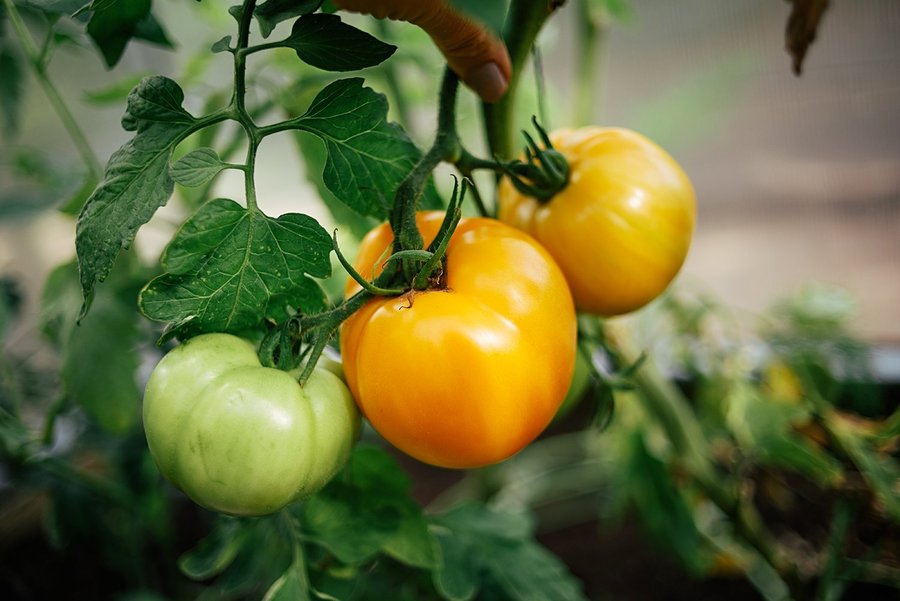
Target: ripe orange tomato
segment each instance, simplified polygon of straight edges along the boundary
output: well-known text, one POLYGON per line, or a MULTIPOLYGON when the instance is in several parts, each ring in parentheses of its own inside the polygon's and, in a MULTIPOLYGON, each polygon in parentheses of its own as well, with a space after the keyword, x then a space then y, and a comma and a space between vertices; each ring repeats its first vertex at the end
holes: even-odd
POLYGON ((620 315, 641 307, 662 293, 679 271, 687 255, 696 219, 696 203, 694 190, 685 172, 664 150, 641 134, 625 129, 587 127, 554 132, 550 137, 555 149, 563 154, 570 165, 569 184, 546 203, 522 194, 506 178, 501 182, 499 192, 499 218, 535 237, 554 257, 565 274, 579 310, 603 316, 620 315))
MULTIPOLYGON (((424 462, 443 467, 470 468, 499 462, 515 454, 540 434, 550 422, 565 397, 574 369, 577 324, 573 303, 564 276, 549 254, 531 237, 494 219, 462 219, 450 242, 446 255, 444 288, 373 299, 342 324, 341 349, 346 380, 362 412, 381 435, 399 449, 424 462)), ((386 223, 371 231, 364 239, 354 266, 369 280, 381 270, 393 237, 386 223)), ((420 213, 416 218, 426 245, 435 237, 444 215, 440 212, 420 213)), ((346 291, 349 296, 359 288, 351 279, 346 291)))

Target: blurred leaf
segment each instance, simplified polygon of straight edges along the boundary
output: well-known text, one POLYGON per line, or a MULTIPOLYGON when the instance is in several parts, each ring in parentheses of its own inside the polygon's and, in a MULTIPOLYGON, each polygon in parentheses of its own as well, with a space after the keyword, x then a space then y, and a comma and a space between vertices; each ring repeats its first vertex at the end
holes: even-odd
POLYGON ((170 169, 170 176, 179 184, 190 187, 200 186, 208 182, 226 167, 215 151, 210 148, 200 148, 190 152, 173 164, 170 169))
POLYGON ((482 505, 469 504, 460 506, 433 518, 434 530, 442 554, 441 561, 434 572, 435 585, 446 598, 461 601, 472 598, 481 586, 479 579, 483 569, 487 571, 509 597, 516 601, 541 601, 552 599, 561 601, 585 599, 576 580, 558 558, 533 540, 533 525, 527 515, 498 511, 482 505))
POLYGON ((76 326, 77 317, 82 300, 77 279, 77 268, 74 263, 67 263, 58 266, 50 273, 45 282, 42 294, 38 318, 39 325, 43 336, 55 345, 59 347, 66 343, 70 334, 76 326))
POLYGON ((137 73, 130 73, 124 76, 112 84, 102 88, 90 91, 86 91, 84 96, 89 103, 99 106, 115 105, 119 105, 126 100, 129 94, 144 78, 150 76, 149 72, 142 71, 137 73))
POLYGON ((233 201, 219 198, 208 202, 183 224, 165 250, 160 262, 167 272, 151 281, 141 292, 139 302, 141 310, 146 316, 157 321, 188 324, 192 331, 236 331, 255 326, 266 316, 280 316, 286 306, 309 312, 320 310, 324 303, 321 290, 309 276, 323 278, 331 274, 329 255, 333 245, 326 231, 310 216, 293 213, 271 218, 256 210, 248 210, 233 201))
POLYGON ((628 22, 633 16, 633 9, 631 4, 631 0, 580 0, 588 3, 592 14, 600 15, 604 18, 611 18, 621 22, 628 22))
POLYGON ((724 401, 726 409, 726 421, 744 453, 763 464, 789 469, 811 478, 827 488, 836 485, 843 477, 841 464, 824 450, 798 434, 794 428, 810 420, 811 413, 809 407, 798 400, 793 402, 770 399, 763 396, 745 380, 733 382, 724 401))
POLYGON ((799 76, 802 72, 802 65, 809 47, 815 39, 820 22, 829 4, 828 0, 788 0, 793 6, 787 22, 785 40, 786 46, 793 59, 792 67, 795 74, 799 76))
POLYGON ((80 303, 77 269, 75 263, 67 263, 53 270, 45 283, 39 315, 39 322, 43 335, 60 349, 62 362, 60 374, 64 391, 102 427, 111 433, 120 434, 132 428, 137 422, 140 393, 136 379, 138 363, 137 347, 141 339, 134 307, 135 291, 145 277, 131 254, 116 271, 114 279, 97 297, 96 314, 77 323, 80 303))
POLYGON ((848 291, 836 287, 819 284, 808 284, 801 287, 798 292, 786 300, 776 304, 772 310, 772 314, 787 321, 792 327, 809 332, 830 332, 836 328, 843 328, 857 314, 857 303, 855 299, 848 291))
POLYGON ((35 7, 42 11, 50 14, 63 15, 73 15, 81 9, 91 4, 90 0, 27 0, 24 4, 35 7))
POLYGON ((269 589, 263 599, 263 601, 305 601, 310 599, 310 591, 306 576, 300 572, 305 566, 292 565, 284 573, 269 589))
POLYGON ((369 559, 381 550, 386 550, 397 559, 416 566, 427 567, 434 565, 433 544, 420 507, 409 497, 409 480, 392 459, 383 452, 372 447, 361 446, 356 448, 345 470, 345 478, 336 478, 322 491, 308 500, 304 506, 302 524, 308 531, 308 539, 326 548, 344 563, 357 564, 369 559))
POLYGON ((900 466, 893 456, 878 453, 860 436, 847 427, 846 423, 833 419, 827 419, 830 430, 839 440, 841 447, 854 463, 884 509, 885 513, 896 523, 900 525, 900 466))
POLYGON ((133 35, 134 38, 139 39, 167 48, 174 48, 174 45, 167 35, 162 26, 152 13, 148 13, 145 17, 137 22, 133 35))
POLYGON ((18 131, 21 114, 21 108, 23 97, 23 69, 20 55, 13 45, 2 36, 2 24, 0 24, 0 80, 4 83, 0 88, 0 117, 2 117, 2 129, 5 134, 12 135, 18 131))
POLYGON ((64 349, 60 375, 65 390, 98 424, 111 433, 124 433, 137 424, 140 395, 136 380, 138 361, 136 347, 141 338, 136 319, 133 303, 124 303, 108 289, 97 295, 93 312, 74 328, 64 349))
POLYGON ((39 213, 53 208, 67 205, 77 197, 85 195, 84 186, 90 183, 90 177, 83 172, 83 166, 79 164, 75 166, 60 162, 59 156, 46 150, 26 147, 10 148, 8 153, 0 158, 0 220, 32 217, 39 213))
POLYGON ((369 34, 345 23, 336 15, 318 13, 303 15, 294 22, 290 36, 281 42, 283 46, 293 49, 301 60, 312 66, 323 70, 341 72, 359 70, 379 64, 391 56, 396 50, 395 46, 382 42, 369 34))
POLYGON ((254 15, 258 22, 262 36, 267 39, 277 24, 285 20, 314 12, 322 4, 322 0, 267 0, 254 8, 254 15))
POLYGON ((450 0, 450 4, 457 10, 477 22, 483 25, 498 36, 502 34, 509 4, 509 0, 495 0, 486 2, 482 0, 450 0))
POLYGON ((93 13, 87 26, 87 32, 97 46, 103 56, 108 67, 114 67, 121 57, 127 44, 136 33, 140 22, 144 20, 150 14, 151 0, 94 0, 91 6, 93 13))
POLYGON ((192 549, 183 554, 178 561, 179 569, 188 577, 195 580, 206 580, 221 573, 230 566, 242 548, 247 538, 247 531, 241 521, 232 517, 221 516, 215 523, 211 533, 203 539, 192 549))
POLYGON ((781 437, 771 436, 762 441, 759 446, 762 455, 759 460, 763 463, 791 470, 816 481, 822 486, 827 488, 835 486, 843 480, 843 471, 841 463, 822 449, 811 442, 796 436, 781 437))
POLYGON ((158 208, 167 202, 175 185, 169 174, 169 164, 175 145, 191 131, 196 120, 180 106, 185 96, 177 83, 160 75, 144 79, 128 96, 128 107, 123 118, 123 128, 136 132, 134 137, 111 156, 103 180, 84 205, 76 227, 76 246, 86 313, 96 283, 105 279, 121 249, 130 246, 138 229, 151 218, 158 208))

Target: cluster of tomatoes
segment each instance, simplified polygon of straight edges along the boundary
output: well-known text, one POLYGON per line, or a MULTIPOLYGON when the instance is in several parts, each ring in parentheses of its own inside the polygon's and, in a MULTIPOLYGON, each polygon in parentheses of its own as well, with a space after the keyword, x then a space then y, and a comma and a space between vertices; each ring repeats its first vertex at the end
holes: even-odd
MULTIPOLYGON (((208 334, 192 338, 166 355, 151 376, 144 398, 144 422, 150 449, 162 473, 202 506, 234 515, 266 514, 323 487, 343 465, 359 432, 359 410, 385 439, 412 457, 442 467, 469 468, 503 461, 531 443, 550 422, 569 391, 576 360, 577 332, 576 311, 609 317, 635 310, 659 295, 677 274, 687 254, 695 222, 695 195, 689 179, 667 152, 636 132, 618 129, 584 128, 557 132, 550 139, 569 164, 569 184, 546 203, 524 195, 506 180, 499 185, 499 219, 462 219, 449 243, 439 287, 392 297, 375 297, 342 324, 340 338, 345 383, 331 371, 319 367, 301 388, 292 374, 261 366, 252 344, 228 334, 208 334)), ((386 223, 364 237, 356 262, 356 269, 370 280, 394 240, 386 223)), ((437 233, 444 215, 438 212, 418 214, 418 225, 427 246, 437 233)), ((360 289, 352 279, 345 290, 348 296, 360 289)))

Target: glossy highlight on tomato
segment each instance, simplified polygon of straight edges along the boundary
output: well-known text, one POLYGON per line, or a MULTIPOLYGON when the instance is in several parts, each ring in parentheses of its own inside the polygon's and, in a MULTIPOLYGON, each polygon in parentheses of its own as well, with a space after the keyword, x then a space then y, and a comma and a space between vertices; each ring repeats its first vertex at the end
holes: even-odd
POLYGON ((499 193, 499 219, 533 235, 554 257, 564 272, 579 310, 602 316, 620 315, 640 308, 662 293, 678 273, 687 255, 696 221, 696 198, 690 180, 674 159, 656 144, 637 132, 614 128, 586 127, 553 132, 550 136, 554 148, 565 156, 570 168, 569 184, 546 203, 520 193, 506 178, 501 182, 499 193))
MULTIPOLYGON (((399 449, 424 462, 443 467, 468 468, 492 464, 511 457, 538 436, 550 422, 567 393, 574 367, 577 329, 573 303, 564 276, 548 253, 533 238, 494 219, 462 219, 450 242, 446 255, 445 288, 372 299, 341 326, 341 350, 347 382, 362 412, 381 435, 399 449)), ((368 279, 380 270, 393 237, 386 223, 370 232, 364 239, 354 266, 368 279)), ((416 215, 426 245, 436 236, 444 213, 431 212, 416 215)), ((348 295, 359 289, 351 280, 346 289, 348 295)))
POLYGON ((317 367, 302 388, 292 374, 261 365, 253 344, 230 334, 214 333, 193 337, 167 353, 152 372, 146 387, 143 405, 144 428, 150 451, 162 474, 197 503, 218 512, 236 515, 265 515, 320 489, 344 466, 357 436, 361 419, 344 381, 329 370, 317 367))

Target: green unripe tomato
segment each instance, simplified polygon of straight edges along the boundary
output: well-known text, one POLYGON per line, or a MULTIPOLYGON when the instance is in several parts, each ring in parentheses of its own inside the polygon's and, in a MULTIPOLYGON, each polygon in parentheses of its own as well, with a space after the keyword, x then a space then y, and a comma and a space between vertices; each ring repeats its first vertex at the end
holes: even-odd
POLYGON ((197 503, 218 512, 236 515, 265 515, 320 489, 343 467, 355 442, 361 419, 348 389, 338 375, 317 367, 302 388, 289 373, 261 366, 253 344, 229 334, 204 334, 189 340, 168 353, 155 368, 145 390, 143 410, 144 426, 150 451, 162 474, 197 503))

